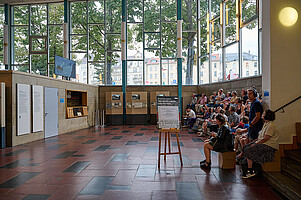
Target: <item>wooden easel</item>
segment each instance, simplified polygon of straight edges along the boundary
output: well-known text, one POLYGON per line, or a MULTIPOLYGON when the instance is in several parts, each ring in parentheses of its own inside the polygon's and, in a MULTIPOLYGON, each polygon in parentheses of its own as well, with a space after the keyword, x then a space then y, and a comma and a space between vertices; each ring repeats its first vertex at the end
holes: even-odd
POLYGON ((179 154, 180 158, 181 166, 183 166, 183 164, 182 159, 180 146, 178 133, 181 132, 179 131, 181 130, 172 128, 173 129, 160 129, 159 132, 159 143, 158 160, 158 169, 160 169, 160 156, 163 155, 164 155, 164 160, 166 163, 166 155, 177 154, 179 154), (171 152, 171 133, 175 133, 176 135, 178 150, 178 152, 171 152), (164 148, 164 152, 161 153, 161 134, 163 134, 165 135, 164 140, 165 145, 164 148), (167 154, 167 141, 168 143, 168 148, 169 152, 167 154))

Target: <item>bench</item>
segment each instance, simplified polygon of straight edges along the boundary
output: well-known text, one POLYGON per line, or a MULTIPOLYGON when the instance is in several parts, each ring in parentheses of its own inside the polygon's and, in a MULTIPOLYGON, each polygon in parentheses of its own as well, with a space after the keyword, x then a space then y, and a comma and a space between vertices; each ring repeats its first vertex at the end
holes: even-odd
POLYGON ((275 152, 274 159, 272 162, 263 163, 262 165, 262 169, 263 171, 272 172, 280 172, 281 170, 281 155, 280 150, 278 150, 275 152))
POLYGON ((223 169, 235 169, 236 161, 236 152, 232 151, 234 152, 230 152, 218 153, 219 167, 223 169))

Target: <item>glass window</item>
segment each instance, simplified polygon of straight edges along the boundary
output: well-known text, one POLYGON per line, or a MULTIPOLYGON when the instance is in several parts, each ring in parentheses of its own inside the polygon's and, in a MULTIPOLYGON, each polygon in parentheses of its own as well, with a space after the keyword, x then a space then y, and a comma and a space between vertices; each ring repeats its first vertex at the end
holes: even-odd
POLYGON ((236 28, 236 0, 230 0, 225 3, 226 14, 225 19, 225 44, 229 44, 236 41, 237 37, 236 28))
POLYGON ((159 76, 159 80, 157 75, 161 72, 157 70, 160 69, 160 51, 156 51, 146 50, 144 51, 145 61, 144 59, 145 67, 145 85, 150 85, 149 75, 151 71, 153 71, 153 69, 154 67, 154 72, 153 72, 152 73, 156 80, 156 82, 160 84, 160 74, 159 76))
POLYGON ((143 38, 138 34, 142 33, 143 29, 143 25, 141 24, 128 24, 127 34, 128 32, 127 39, 128 37, 127 44, 127 58, 128 60, 137 59, 143 59, 143 38))
POLYGON ((176 60, 172 60, 168 59, 169 60, 162 60, 162 84, 165 85, 176 85, 177 83, 177 77, 173 75, 176 74, 177 74, 177 62, 176 60))
MULTIPOLYGON (((6 69, 5 68, 3 60, 3 31, 0 31, 0 70, 6 69)), ((5 19, 4 18, 4 7, 1 7, 0 5, 0 30, 4 30, 3 26, 4 24, 5 19)))
POLYGON ((49 69, 49 76, 52 77, 56 77, 54 73, 55 71, 54 72, 55 55, 57 55, 63 57, 63 27, 61 26, 49 26, 49 42, 48 46, 49 50, 49 64, 50 62, 49 69))
POLYGON ((244 22, 253 17, 257 15, 257 1, 259 0, 246 0, 242 1, 242 22, 244 22))
MULTIPOLYGON (((107 79, 106 84, 109 85, 122 85, 122 65, 121 56, 121 52, 107 52, 107 58, 106 73, 106 77, 107 79), (117 80, 118 81, 113 81, 113 80, 117 80)), ((139 63, 140 65, 141 67, 141 63, 139 63)), ((139 72, 141 71, 140 69, 139 72)))
POLYGON ((63 24, 64 22, 64 4, 62 3, 56 3, 52 4, 48 4, 49 6, 49 24, 63 24))
POLYGON ((142 22, 143 20, 143 1, 131 0, 127 0, 127 18, 128 22, 142 22))
POLYGON ((127 61, 127 68, 129 72, 127 77, 128 85, 143 85, 143 80, 142 76, 143 72, 143 61, 127 61))
POLYGON ((242 29, 242 77, 252 76, 255 75, 254 71, 258 71, 258 65, 256 68, 255 66, 255 62, 257 66, 258 60, 258 21, 256 20, 251 23, 242 29), (250 67, 250 66, 254 66, 254 67, 250 67))
POLYGON ((146 32, 156 32, 160 31, 160 0, 144 0, 144 28, 146 32))
POLYGON ((13 56, 14 60, 13 65, 19 65, 15 67, 16 70, 25 72, 29 72, 29 32, 28 27, 13 27, 14 39, 14 52, 13 56), (25 66, 20 66, 23 65, 25 66))
MULTIPOLYGON (((89 1, 88 3, 89 21, 90 24, 103 24, 105 23, 104 18, 104 1, 89 1)), ((115 2, 118 3, 118 1, 115 2)))
POLYGON ((197 28, 197 0, 192 0, 188 1, 182 1, 182 9, 183 27, 183 31, 182 35, 183 39, 182 46, 183 44, 182 67, 182 71, 183 85, 196 85, 197 83, 197 28))
POLYGON ((31 73, 41 75, 47 76, 47 54, 44 54, 40 55, 31 55, 31 73))
POLYGON ((230 46, 225 49, 226 56, 225 57, 225 72, 226 70, 225 78, 226 80, 230 80, 239 78, 239 60, 238 47, 238 43, 237 43, 230 46))
POLYGON ((200 21, 200 26, 199 31, 200 37, 199 35, 200 41, 199 47, 200 49, 200 56, 206 55, 208 53, 207 50, 208 52, 207 45, 207 16, 203 17, 200 21))
POLYGON ((27 5, 23 5, 25 6, 14 6, 13 9, 13 25, 29 25, 29 6, 27 5))
POLYGON ((71 33, 74 34, 87 34, 87 2, 72 2, 71 5, 71 33))
POLYGON ((222 49, 220 47, 220 43, 214 43, 214 45, 212 47, 211 66, 212 82, 216 82, 224 80, 223 79, 222 60, 222 49), (216 75, 213 74, 216 72, 216 75))
POLYGON ((121 23, 122 19, 121 6, 121 0, 109 0, 105 1, 106 5, 105 11, 106 9, 106 32, 109 33, 121 33, 121 23))
POLYGON ((162 57, 165 58, 176 58, 176 54, 177 38, 177 24, 175 23, 162 23, 161 26, 161 34, 162 42, 161 40, 162 50, 162 57))
POLYGON ((200 76, 200 84, 204 84, 209 83, 209 56, 204 56, 199 59, 200 65, 200 70, 199 68, 200 76))
POLYGON ((45 5, 33 5, 29 7, 31 11, 30 13, 31 15, 30 19, 31 19, 30 23, 31 31, 31 35, 46 36, 47 36, 47 6, 45 5))

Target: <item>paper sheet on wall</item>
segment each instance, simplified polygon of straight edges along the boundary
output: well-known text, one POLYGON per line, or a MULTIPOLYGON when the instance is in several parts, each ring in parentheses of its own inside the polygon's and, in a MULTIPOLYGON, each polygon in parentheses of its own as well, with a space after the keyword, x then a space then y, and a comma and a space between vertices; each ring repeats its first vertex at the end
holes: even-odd
POLYGON ((30 112, 31 108, 30 99, 30 85, 22 84, 17 84, 17 135, 21 135, 25 134, 30 133, 30 112))
POLYGON ((43 86, 32 85, 33 95, 33 132, 43 131, 43 126, 44 116, 43 118, 44 113, 44 109, 43 103, 44 99, 43 86))

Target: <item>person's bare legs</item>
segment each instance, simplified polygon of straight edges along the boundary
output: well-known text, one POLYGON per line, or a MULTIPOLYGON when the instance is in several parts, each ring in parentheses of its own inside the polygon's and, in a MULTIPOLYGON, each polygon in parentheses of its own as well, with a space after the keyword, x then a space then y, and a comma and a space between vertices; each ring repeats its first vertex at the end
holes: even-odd
POLYGON ((204 148, 204 152, 207 164, 208 163, 210 163, 211 159, 211 150, 213 150, 212 146, 208 143, 205 143, 204 148))
POLYGON ((247 158, 248 168, 251 169, 252 167, 253 161, 247 158))

